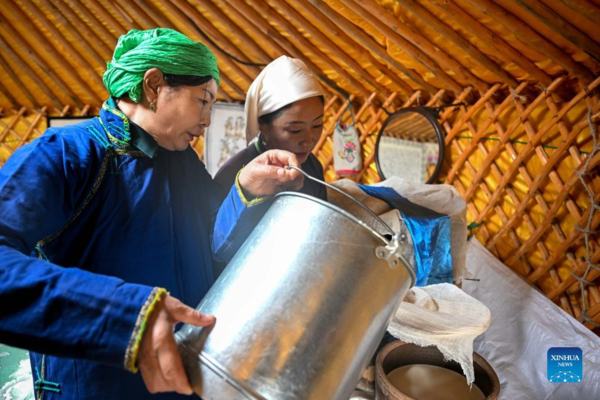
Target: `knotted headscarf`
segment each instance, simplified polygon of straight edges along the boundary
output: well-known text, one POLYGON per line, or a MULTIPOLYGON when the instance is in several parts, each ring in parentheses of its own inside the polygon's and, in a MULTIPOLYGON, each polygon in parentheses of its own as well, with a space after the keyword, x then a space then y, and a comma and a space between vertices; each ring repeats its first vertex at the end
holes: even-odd
POLYGON ((143 76, 148 69, 157 68, 166 74, 204 76, 210 76, 220 83, 216 57, 204 44, 192 40, 179 32, 164 27, 144 31, 132 30, 120 37, 114 52, 112 61, 107 63, 107 70, 103 77, 103 81, 110 95, 118 98, 127 93, 131 100, 137 103, 141 100, 143 76))
POLYGON ((316 77, 312 74, 301 60, 285 56, 281 56, 265 67, 251 85, 247 93, 245 106, 246 126, 246 138, 248 143, 259 134, 259 117, 268 114, 294 102, 312 97, 324 95, 324 92, 316 77))

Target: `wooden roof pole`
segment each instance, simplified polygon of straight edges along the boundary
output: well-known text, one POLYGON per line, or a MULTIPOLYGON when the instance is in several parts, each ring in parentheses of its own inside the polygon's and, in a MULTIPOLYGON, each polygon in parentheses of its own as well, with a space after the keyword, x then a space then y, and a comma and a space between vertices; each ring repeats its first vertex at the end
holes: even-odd
POLYGON ((65 4, 58 0, 50 0, 46 5, 52 14, 66 29, 71 31, 77 37, 77 40, 85 40, 92 49, 101 57, 103 61, 110 59, 113 51, 103 41, 99 40, 95 32, 85 24, 80 17, 65 4))
MULTIPOLYGON (((17 100, 13 97, 9 90, 5 88, 3 84, 0 81, 0 91, 6 98, 14 109, 20 105, 17 100)), ((0 116, 2 115, 1 113, 0 116)))
MULTIPOLYGON (((37 46, 28 44, 23 47, 35 49, 38 45, 48 52, 54 61, 59 64, 62 69, 68 73, 82 91, 86 92, 91 99, 102 102, 103 98, 89 85, 87 81, 82 78, 68 61, 57 52, 55 47, 45 36, 41 34, 39 30, 23 12, 20 8, 10 2, 6 2, 5 5, 10 13, 17 19, 22 27, 26 29, 29 35, 37 46)), ((11 33, 16 31, 7 18, 5 19, 5 25, 10 26, 11 33)), ((48 74, 54 74, 54 71, 48 70, 48 74)), ((18 32, 14 37, 22 37, 18 32)), ((36 52, 32 50, 32 57, 36 52)), ((40 58, 45 58, 41 54, 40 58)))
MULTIPOLYGON (((304 11, 308 13, 322 25, 328 29, 332 36, 336 37, 343 42, 349 45, 355 41, 343 31, 335 24, 332 24, 328 18, 316 8, 305 0, 301 0, 294 3, 304 11)), ((385 65, 380 62, 368 51, 362 46, 354 46, 354 50, 370 64, 377 69, 397 86, 401 87, 403 91, 408 90, 412 92, 412 88, 405 83, 399 76, 385 65)))
MULTIPOLYGON (((172 28, 175 28, 171 21, 148 4, 144 9, 144 10, 149 16, 161 26, 172 28)), ((240 67, 227 57, 223 57, 219 59, 230 68, 243 80, 248 84, 251 82, 251 78, 240 67)), ((181 11, 171 4, 169 2, 168 6, 172 16, 182 23, 191 32, 195 32, 193 27, 190 22, 181 11)), ((245 91, 235 84, 229 77, 225 78, 225 74, 221 70, 221 76, 226 79, 222 79, 241 97, 245 97, 245 91)), ((221 54, 218 49, 213 47, 210 43, 205 43, 214 53, 221 54)), ((167 6, 167 3, 162 4, 167 6)))
POLYGON ((400 4, 426 23, 440 34, 457 45, 460 49, 464 51, 474 59, 478 63, 489 70, 503 82, 514 88, 519 85, 516 79, 493 61, 470 42, 447 25, 414 0, 395 0, 400 4))
POLYGON ((593 74, 587 69, 561 50, 560 48, 544 38, 522 21, 495 3, 490 0, 464 0, 476 9, 501 23, 516 36, 517 39, 531 46, 579 78, 585 83, 591 82, 594 78, 593 74))
MULTIPOLYGON (((431 84, 427 82, 417 73, 402 65, 390 56, 384 48, 383 48, 366 34, 352 23, 339 14, 325 3, 319 0, 308 0, 312 5, 318 9, 334 23, 349 34, 358 43, 365 48, 384 60, 392 67, 400 71, 419 86, 433 95, 439 90, 431 84)), ((410 87, 410 91, 405 89, 407 94, 411 94, 415 91, 410 87)))
POLYGON ((116 43, 116 35, 114 35, 102 24, 100 20, 83 5, 81 1, 67 0, 62 0, 72 9, 80 14, 89 21, 90 25, 92 25, 99 35, 103 39, 105 44, 109 46, 109 48, 114 48, 116 43))
POLYGON ((159 27, 160 25, 149 17, 145 12, 143 8, 136 2, 130 1, 126 3, 121 0, 116 0, 121 6, 131 17, 135 21, 139 24, 142 29, 153 29, 159 27))
POLYGON ((537 18, 554 31, 568 40, 586 53, 598 62, 600 62, 600 45, 593 41, 589 37, 567 21, 546 5, 538 0, 533 1, 529 0, 514 0, 518 5, 537 18))
POLYGON ((600 19, 600 7, 588 0, 558 0, 565 5, 591 21, 597 23, 600 19))
MULTIPOLYGON (((100 87, 104 87, 102 80, 99 74, 95 72, 93 65, 87 60, 64 38, 60 32, 30 0, 21 0, 22 3, 27 9, 44 27, 52 38, 63 50, 66 53, 75 60, 83 71, 87 74, 91 81, 92 81, 100 87)), ((97 65, 104 65, 105 61, 95 56, 97 65)))
MULTIPOLYGON (((316 8, 305 0, 295 1, 295 4, 307 13, 308 13, 322 25, 328 29, 332 36, 339 38, 343 42, 349 45, 355 41, 347 35, 343 31, 316 8)), ((403 92, 412 93, 413 89, 404 82, 396 73, 392 71, 386 66, 380 62, 368 51, 364 47, 359 45, 352 49, 358 53, 396 85, 402 88, 403 92)))
POLYGON ((429 51, 435 51, 429 42, 429 47, 425 44, 426 40, 417 40, 416 35, 407 28, 401 24, 398 24, 398 20, 377 3, 369 1, 361 1, 359 6, 354 0, 340 0, 344 4, 367 21, 376 29, 389 39, 393 41, 396 45, 423 65, 428 69, 442 82, 451 90, 458 94, 462 91, 463 87, 447 74, 426 52, 429 51), (408 33, 413 40, 419 43, 419 47, 415 46, 409 39, 408 33), (424 51, 419 50, 421 45, 424 51), (393 29, 390 24, 395 28, 397 29, 393 29))
POLYGON ((307 32, 325 48, 341 60, 348 66, 353 69, 358 76, 385 96, 388 97, 390 92, 385 86, 379 83, 360 66, 357 62, 341 49, 332 41, 318 29, 307 20, 298 12, 284 1, 280 0, 275 0, 274 2, 287 16, 298 24, 301 28, 307 32))
POLYGON ((128 26, 128 30, 132 29, 141 30, 143 29, 136 20, 131 17, 120 4, 113 1, 108 3, 105 1, 100 4, 110 13, 110 9, 112 9, 114 13, 119 14, 128 26))
MULTIPOLYGON (((241 59, 245 59, 246 57, 245 53, 237 47, 224 35, 205 17, 185 1, 179 0, 172 0, 181 11, 181 12, 194 21, 194 22, 199 28, 208 33, 219 46, 231 54, 241 59)), ((240 64, 240 67, 245 69, 248 73, 249 78, 253 81, 253 77, 259 74, 261 70, 259 67, 240 64)), ((233 61, 237 63, 234 59, 233 61)))
MULTIPOLYGON (((23 83, 15 73, 13 68, 11 68, 9 64, 4 60, 3 56, 5 53, 4 51, 0 53, 0 65, 7 73, 14 82, 30 101, 34 108, 40 108, 40 105, 32 94, 28 91, 26 87, 23 83)), ((18 104, 21 105, 23 104, 18 104)))
POLYGON ((242 15, 245 20, 249 22, 250 26, 254 26, 256 32, 260 32, 268 43, 275 43, 282 51, 282 55, 286 54, 300 59, 305 63, 309 70, 327 84, 340 90, 338 86, 328 77, 307 57, 289 41, 270 26, 266 20, 252 8, 246 4, 237 0, 229 0, 223 3, 227 5, 233 4, 230 10, 235 10, 236 16, 242 15))
POLYGON ((98 4, 96 0, 82 0, 84 5, 94 14, 99 16, 100 21, 104 22, 116 33, 117 37, 126 33, 129 30, 123 26, 110 15, 103 7, 98 4))
MULTIPOLYGON (((200 1, 200 6, 212 15, 214 19, 219 20, 226 28, 231 30, 231 34, 235 35, 244 45, 247 48, 254 52, 255 55, 258 56, 259 62, 267 64, 273 60, 274 58, 270 55, 258 44, 240 27, 232 20, 218 7, 211 1, 200 1)), ((200 12, 196 9, 194 9, 195 14, 200 12)), ((244 57, 247 62, 247 55, 244 57)))
POLYGON ((438 65, 447 67, 450 70, 455 73, 457 77, 465 82, 460 86, 466 86, 471 84, 483 93, 489 89, 489 85, 475 75, 456 60, 425 37, 404 24, 392 14, 374 0, 353 0, 353 2, 358 4, 365 9, 369 11, 383 23, 405 38, 417 47, 417 49, 422 49, 425 54, 433 59, 438 65))
POLYGON ((332 69, 341 77, 348 82, 365 97, 367 97, 371 94, 371 90, 365 87, 364 84, 353 77, 343 68, 334 62, 325 54, 304 37, 294 26, 273 9, 265 2, 261 0, 251 0, 250 3, 265 16, 268 20, 273 21, 280 27, 286 31, 302 48, 307 50, 321 59, 328 67, 332 69))
POLYGON ((70 87, 61 80, 54 72, 44 59, 36 53, 34 46, 29 46, 17 31, 5 20, 0 22, 0 25, 16 44, 23 49, 29 49, 28 54, 32 61, 39 66, 58 87, 65 92, 66 95, 79 107, 83 107, 83 105, 77 96, 70 87))
POLYGON ((516 50, 478 21, 459 7, 455 2, 442 0, 430 0, 431 3, 458 23, 466 30, 486 43, 493 46, 500 51, 495 52, 495 56, 508 63, 513 63, 520 67, 533 78, 540 82, 546 87, 552 82, 552 78, 539 68, 530 60, 516 50))
POLYGON ((81 44, 90 60, 99 65, 103 65, 105 61, 103 56, 97 52, 95 47, 91 47, 82 36, 77 29, 74 28, 71 23, 58 12, 51 9, 54 8, 50 2, 46 2, 35 5, 31 0, 23 0, 23 4, 28 3, 28 11, 31 12, 46 29, 51 30, 60 34, 56 25, 49 19, 45 15, 44 11, 56 18, 57 22, 63 26, 67 32, 71 34, 75 40, 75 42, 81 44), (50 9, 45 8, 49 5, 50 9))
POLYGON ((9 57, 19 68, 20 72, 24 74, 29 77, 50 100, 57 108, 61 109, 64 105, 54 94, 48 87, 46 83, 41 80, 41 79, 32 68, 28 66, 0 35, 0 48, 2 48, 5 55, 9 57))
MULTIPOLYGON (((161 14, 150 7, 146 7, 143 9, 136 4, 131 2, 126 5, 126 9, 130 11, 135 22, 139 24, 142 20, 142 28, 151 28, 160 26, 169 27, 173 27, 173 24, 161 14), (148 11, 151 15, 151 16, 145 12, 148 11), (136 18, 140 20, 136 22, 136 18)), ((227 90, 234 91, 243 97, 243 91, 222 72, 221 73, 222 84, 220 93, 229 101, 233 100, 227 90)))

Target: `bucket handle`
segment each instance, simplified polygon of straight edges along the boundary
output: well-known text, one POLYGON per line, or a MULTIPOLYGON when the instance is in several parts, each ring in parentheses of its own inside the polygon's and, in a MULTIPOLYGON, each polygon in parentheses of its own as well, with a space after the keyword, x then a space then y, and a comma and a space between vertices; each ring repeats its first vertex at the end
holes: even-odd
POLYGON ((293 169, 298 171, 304 175, 306 179, 307 178, 323 185, 343 195, 360 206, 366 211, 374 218, 383 226, 389 231, 392 236, 395 236, 395 233, 390 226, 386 223, 370 209, 360 201, 344 191, 317 178, 311 176, 305 172, 300 168, 293 166, 287 166, 286 169, 293 169))

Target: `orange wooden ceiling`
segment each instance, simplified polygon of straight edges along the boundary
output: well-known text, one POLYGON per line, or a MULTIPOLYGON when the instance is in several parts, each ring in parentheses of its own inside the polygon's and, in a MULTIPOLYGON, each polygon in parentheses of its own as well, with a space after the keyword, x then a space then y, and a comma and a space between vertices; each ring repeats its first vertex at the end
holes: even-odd
POLYGON ((497 82, 514 89, 520 80, 532 80, 544 87, 557 75, 566 73, 588 84, 600 71, 600 0, 330 0, 173 0, 169 1, 99 0, 9 0, 0 2, 0 107, 6 109, 47 107, 50 114, 69 108, 98 107, 107 95, 102 83, 102 75, 118 37, 131 29, 147 29, 160 26, 174 28, 209 45, 217 55, 223 78, 221 98, 226 101, 243 100, 246 91, 261 67, 240 63, 232 58, 256 64, 265 64, 284 53, 301 59, 334 90, 365 97, 376 91, 384 96, 399 91, 399 101, 418 89, 434 94, 441 88, 452 97, 469 85, 481 92, 497 82))

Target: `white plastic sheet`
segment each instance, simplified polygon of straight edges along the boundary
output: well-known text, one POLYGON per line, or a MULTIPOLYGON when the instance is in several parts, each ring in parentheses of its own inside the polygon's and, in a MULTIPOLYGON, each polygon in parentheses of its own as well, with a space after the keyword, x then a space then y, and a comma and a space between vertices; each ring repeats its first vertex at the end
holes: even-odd
POLYGON ((490 363, 500 378, 501 388, 500 399, 581 400, 600 399, 600 338, 582 325, 522 279, 485 249, 477 240, 473 238, 467 246, 467 274, 481 281, 464 281, 463 290, 483 303, 491 310, 492 322, 488 330, 475 341, 474 349, 490 363), (553 347, 580 347, 583 353, 583 380, 579 383, 550 383, 547 378, 547 351, 553 347))

